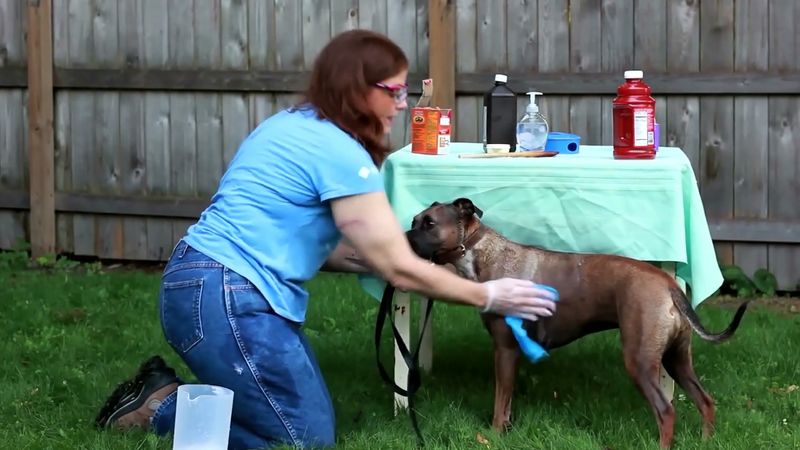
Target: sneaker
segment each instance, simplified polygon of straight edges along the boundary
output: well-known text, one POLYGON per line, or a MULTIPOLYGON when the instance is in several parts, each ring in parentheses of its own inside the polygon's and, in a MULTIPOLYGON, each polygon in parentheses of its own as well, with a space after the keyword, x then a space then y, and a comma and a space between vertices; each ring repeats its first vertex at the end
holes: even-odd
POLYGON ((112 393, 101 409, 95 420, 96 426, 102 428, 117 428, 148 427, 152 417, 165 398, 177 389, 180 382, 174 370, 168 366, 160 356, 153 356, 142 364, 134 378, 120 384, 112 393))

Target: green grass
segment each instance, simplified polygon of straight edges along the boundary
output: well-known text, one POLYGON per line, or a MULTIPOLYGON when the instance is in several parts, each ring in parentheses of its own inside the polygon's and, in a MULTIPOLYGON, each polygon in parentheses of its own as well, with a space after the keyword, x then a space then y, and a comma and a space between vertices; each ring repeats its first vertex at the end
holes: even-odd
MULTIPOLYGON (((192 378, 163 340, 156 313, 159 272, 103 271, 97 265, 71 270, 25 270, 7 259, 0 262, 3 310, 0 316, 0 349, 3 361, 0 371, 0 446, 12 449, 171 449, 171 441, 143 432, 99 432, 91 426, 96 411, 115 384, 130 375, 142 360, 154 353, 162 354, 185 377, 192 378)), ((421 427, 429 449, 657 449, 657 430, 648 406, 635 390, 622 367, 616 331, 591 336, 553 353, 548 361, 536 365, 523 363, 514 400, 515 428, 504 436, 490 431, 493 388, 491 343, 473 310, 437 302, 434 309, 435 349, 433 373, 423 376, 423 386, 417 399, 421 427), (479 443, 478 433, 489 442, 479 443)), ((775 312, 758 304, 748 313, 735 339, 718 347, 695 339, 695 364, 702 381, 717 402, 717 435, 707 443, 700 440, 700 416, 679 389, 676 393, 677 415, 675 449, 800 449, 800 391, 789 386, 800 385, 800 314, 775 312)), ((313 298, 306 328, 318 355, 336 406, 339 449, 375 449, 413 448, 415 440, 408 416, 393 417, 390 390, 382 383, 375 366, 373 331, 377 302, 363 294, 352 276, 328 275, 317 277, 309 286, 313 298)), ((725 327, 733 311, 708 302, 698 312, 712 330, 725 327)), ((391 347, 387 328, 381 358, 391 371, 391 347)))

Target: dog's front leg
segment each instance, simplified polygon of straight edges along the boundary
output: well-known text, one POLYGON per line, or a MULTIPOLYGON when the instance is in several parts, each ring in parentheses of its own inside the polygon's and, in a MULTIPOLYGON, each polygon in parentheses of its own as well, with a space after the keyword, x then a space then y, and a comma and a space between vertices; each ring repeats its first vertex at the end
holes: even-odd
POLYGON ((495 393, 492 427, 496 430, 501 432, 509 430, 511 424, 511 404, 520 355, 520 350, 511 330, 506 324, 502 318, 498 316, 495 320, 490 320, 489 327, 493 339, 494 349, 495 393))

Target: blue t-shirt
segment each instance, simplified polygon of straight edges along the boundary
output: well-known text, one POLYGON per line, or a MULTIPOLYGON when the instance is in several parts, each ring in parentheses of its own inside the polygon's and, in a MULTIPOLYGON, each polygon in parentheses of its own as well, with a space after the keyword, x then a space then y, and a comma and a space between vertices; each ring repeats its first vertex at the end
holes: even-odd
POLYGON ((278 314, 292 321, 304 322, 309 295, 302 284, 317 273, 341 238, 333 218, 329 200, 339 197, 384 190, 383 177, 363 146, 330 121, 319 119, 313 109, 281 111, 264 121, 244 140, 226 171, 209 206, 201 215, 198 222, 189 228, 185 240, 188 244, 245 277, 257 287, 278 314))

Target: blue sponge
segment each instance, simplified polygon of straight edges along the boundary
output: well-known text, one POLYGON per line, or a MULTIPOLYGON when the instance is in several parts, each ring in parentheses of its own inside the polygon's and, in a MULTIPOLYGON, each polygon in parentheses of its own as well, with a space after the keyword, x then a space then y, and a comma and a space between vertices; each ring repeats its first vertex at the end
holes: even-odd
MULTIPOLYGON (((523 327, 523 321, 520 317, 507 316, 504 320, 511 329, 523 352, 531 361, 535 363, 547 358, 549 356, 546 350, 528 336, 526 331, 523 327)), ((537 287, 549 290, 555 294, 555 301, 558 301, 559 297, 558 291, 553 287, 545 285, 537 285, 537 287)))

